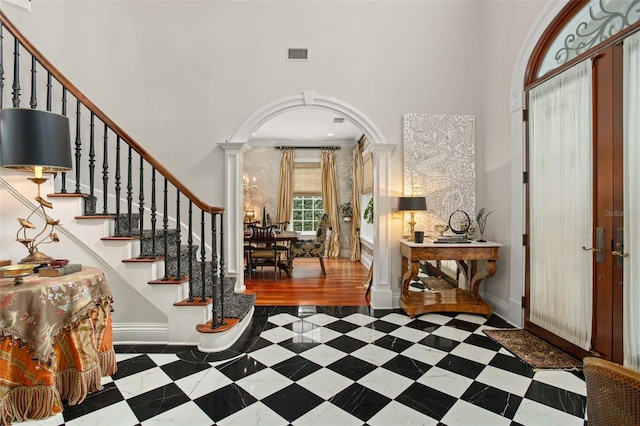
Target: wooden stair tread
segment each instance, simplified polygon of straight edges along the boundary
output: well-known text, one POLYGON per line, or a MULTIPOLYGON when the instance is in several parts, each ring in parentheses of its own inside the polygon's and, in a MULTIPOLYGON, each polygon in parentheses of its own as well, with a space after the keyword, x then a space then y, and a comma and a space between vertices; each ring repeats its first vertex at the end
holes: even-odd
POLYGON ((163 256, 159 256, 153 257, 149 256, 149 257, 140 258, 136 258, 124 259, 121 261, 124 263, 150 263, 160 261, 164 259, 164 257, 163 256))
POLYGON ((201 333, 218 333, 226 331, 237 325, 241 321, 236 318, 225 318, 225 325, 220 325, 216 328, 211 328, 213 322, 209 321, 203 324, 198 324, 196 327, 197 331, 201 333))
POLYGON ((183 301, 174 303, 173 306, 206 306, 212 303, 213 299, 208 297, 204 301, 199 297, 195 297, 193 302, 189 302, 188 299, 184 299, 183 301))
POLYGON ((153 280, 148 282, 148 284, 152 284, 171 285, 181 284, 190 280, 188 276, 184 276, 180 279, 178 279, 174 276, 173 276, 166 280, 161 278, 159 279, 153 280))

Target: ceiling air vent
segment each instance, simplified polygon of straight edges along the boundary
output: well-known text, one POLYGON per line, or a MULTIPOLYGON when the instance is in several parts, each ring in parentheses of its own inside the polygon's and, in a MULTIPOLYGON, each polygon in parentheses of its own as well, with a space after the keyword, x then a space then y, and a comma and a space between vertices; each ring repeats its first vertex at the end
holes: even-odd
POLYGON ((333 119, 333 123, 344 123, 344 118, 342 117, 334 117, 333 119))
POLYGON ((309 61, 309 53, 307 48, 287 48, 287 60, 290 61, 309 61))

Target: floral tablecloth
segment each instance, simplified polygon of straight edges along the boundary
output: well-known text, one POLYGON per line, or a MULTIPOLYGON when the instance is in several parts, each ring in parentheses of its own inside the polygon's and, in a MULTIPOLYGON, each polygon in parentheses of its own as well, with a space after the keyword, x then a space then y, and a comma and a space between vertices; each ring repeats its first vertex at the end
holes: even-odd
POLYGON ((88 393, 101 389, 101 377, 115 373, 117 367, 112 344, 111 315, 112 296, 104 275, 100 269, 92 267, 83 267, 82 271, 58 277, 41 277, 35 274, 25 277, 23 284, 15 286, 12 279, 0 279, 0 425, 10 424, 14 420, 39 419, 58 413, 62 408, 61 400, 67 400, 70 405, 82 402, 88 393))

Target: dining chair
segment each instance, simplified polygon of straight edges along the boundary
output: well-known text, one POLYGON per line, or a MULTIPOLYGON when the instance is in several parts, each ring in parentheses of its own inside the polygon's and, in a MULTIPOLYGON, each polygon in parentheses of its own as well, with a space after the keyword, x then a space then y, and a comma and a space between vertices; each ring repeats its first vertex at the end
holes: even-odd
POLYGON ((259 265, 262 269, 266 266, 274 266, 274 281, 276 280, 281 258, 281 254, 277 247, 275 231, 276 226, 272 225, 264 227, 252 225, 250 226, 251 234, 247 241, 251 249, 247 250, 248 262, 247 268, 249 277, 251 279, 253 269, 259 265))
POLYGON ((326 272, 323 258, 325 254, 325 243, 327 235, 328 225, 328 216, 325 212, 319 221, 315 239, 301 240, 294 241, 290 244, 289 251, 291 258, 290 265, 292 266, 294 258, 318 258, 321 266, 322 274, 326 276, 326 272))

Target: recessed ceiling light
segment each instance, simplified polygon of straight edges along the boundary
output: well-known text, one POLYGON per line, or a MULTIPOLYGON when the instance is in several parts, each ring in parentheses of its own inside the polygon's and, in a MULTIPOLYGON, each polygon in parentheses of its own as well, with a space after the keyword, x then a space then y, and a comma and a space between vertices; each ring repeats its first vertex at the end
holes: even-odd
POLYGON ((333 137, 334 135, 334 133, 328 133, 327 136, 329 137, 333 137))

